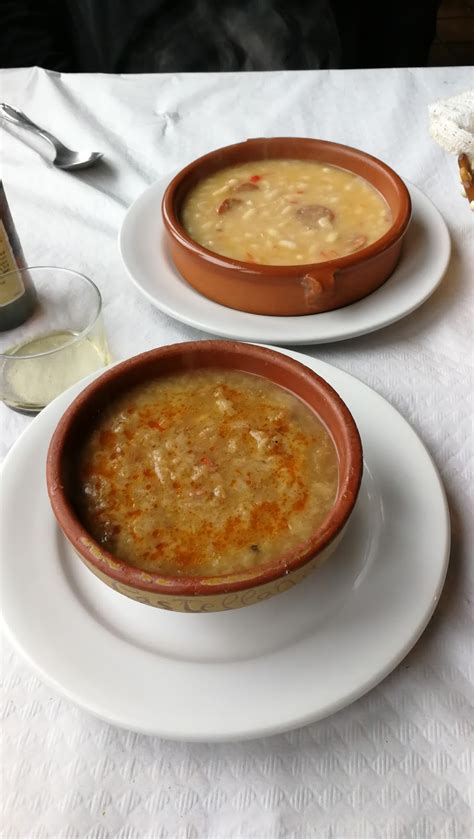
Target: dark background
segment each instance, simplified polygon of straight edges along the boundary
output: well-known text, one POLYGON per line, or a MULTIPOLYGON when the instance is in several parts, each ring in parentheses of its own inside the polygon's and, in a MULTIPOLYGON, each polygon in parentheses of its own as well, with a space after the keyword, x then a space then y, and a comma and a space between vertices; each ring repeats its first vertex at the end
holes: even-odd
POLYGON ((474 0, 442 0, 438 13, 435 39, 429 54, 429 64, 435 66, 447 66, 472 65, 474 57, 474 0))
POLYGON ((471 64, 473 56, 474 0, 295 0, 0 0, 0 67, 37 66, 60 71, 125 73, 206 71, 383 67, 471 64))

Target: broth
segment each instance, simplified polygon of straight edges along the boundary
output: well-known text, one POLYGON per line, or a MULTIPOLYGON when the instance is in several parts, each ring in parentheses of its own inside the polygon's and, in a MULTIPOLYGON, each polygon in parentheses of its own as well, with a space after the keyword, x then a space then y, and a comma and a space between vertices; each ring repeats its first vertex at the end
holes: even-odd
POLYGON ((300 546, 326 518, 336 499, 338 480, 337 453, 329 433, 313 411, 297 397, 264 378, 235 370, 198 370, 172 375, 139 385, 115 400, 101 415, 79 454, 77 507, 85 526, 98 542, 123 561, 142 570, 177 576, 218 576, 266 565, 300 546))
POLYGON ((241 261, 272 265, 289 265, 315 263, 332 259, 357 251, 377 240, 387 232, 392 222, 391 212, 384 198, 367 180, 343 169, 308 160, 271 160, 250 162, 225 168, 200 181, 189 193, 183 205, 181 220, 188 233, 196 242, 217 253, 241 261))

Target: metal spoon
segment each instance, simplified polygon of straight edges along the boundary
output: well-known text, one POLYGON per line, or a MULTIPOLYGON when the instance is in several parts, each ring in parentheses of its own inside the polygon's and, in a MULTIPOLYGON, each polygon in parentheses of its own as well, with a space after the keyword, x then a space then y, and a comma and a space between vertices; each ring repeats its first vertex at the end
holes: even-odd
POLYGON ((48 141, 55 148, 55 157, 53 161, 53 165, 58 168, 64 170, 74 170, 88 167, 93 165, 103 157, 102 153, 97 152, 75 151, 68 148, 49 132, 41 128, 33 122, 21 111, 5 103, 0 103, 0 115, 8 121, 16 125, 27 129, 35 133, 48 141))

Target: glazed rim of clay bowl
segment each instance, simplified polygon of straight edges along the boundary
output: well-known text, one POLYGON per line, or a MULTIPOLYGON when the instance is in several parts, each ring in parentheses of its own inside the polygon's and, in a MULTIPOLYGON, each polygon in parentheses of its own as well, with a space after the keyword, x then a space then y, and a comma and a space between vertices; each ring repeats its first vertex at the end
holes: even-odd
POLYGON ((408 226, 411 215, 411 200, 407 187, 394 170, 377 158, 361 150, 345 145, 312 138, 256 138, 216 149, 196 159, 178 172, 166 188, 162 203, 162 213, 165 226, 171 236, 189 251, 216 265, 236 268, 265 276, 276 276, 280 274, 300 276, 302 267, 330 265, 333 269, 350 267, 380 254, 401 238, 408 226), (345 169, 364 178, 378 190, 390 206, 393 216, 392 224, 386 233, 374 242, 352 253, 331 260, 293 265, 269 265, 238 260, 224 256, 204 247, 191 238, 182 224, 180 218, 182 204, 189 191, 202 179, 228 166, 241 163, 281 158, 312 160, 345 169), (387 185, 390 189, 391 201, 387 196, 387 185))
POLYGON ((277 580, 300 568, 328 546, 343 529, 355 505, 362 476, 362 447, 356 424, 346 405, 327 382, 302 364, 276 351, 253 345, 226 341, 198 341, 167 346, 138 355, 111 368, 88 385, 71 404, 59 422, 51 440, 47 457, 47 485, 52 509, 63 532, 76 551, 89 563, 107 577, 141 591, 180 596, 221 594, 249 589, 277 580), (142 382, 175 373, 204 368, 237 370, 257 374, 287 389, 308 404, 328 428, 338 453, 339 469, 339 486, 336 500, 326 519, 311 536, 295 549, 267 565, 233 574, 213 577, 176 577, 141 571, 116 558, 93 539, 82 524, 73 504, 72 492, 77 454, 94 420, 113 398, 142 382))

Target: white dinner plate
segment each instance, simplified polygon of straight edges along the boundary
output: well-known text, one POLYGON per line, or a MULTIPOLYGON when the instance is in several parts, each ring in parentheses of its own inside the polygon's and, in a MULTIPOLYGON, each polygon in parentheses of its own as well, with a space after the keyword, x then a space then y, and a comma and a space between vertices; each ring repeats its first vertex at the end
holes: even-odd
POLYGON ((60 416, 89 378, 59 397, 34 420, 6 458, 2 476, 0 547, 4 625, 17 648, 50 685, 96 716, 129 729, 187 741, 218 741, 266 736, 320 719, 348 704, 373 687, 399 663, 419 637, 438 602, 447 566, 449 547, 449 521, 444 491, 433 463, 414 431, 390 404, 358 380, 325 363, 284 350, 326 378, 340 392, 358 423, 364 447, 365 471, 360 496, 343 540, 328 563, 289 591, 254 606, 213 614, 175 614, 137 603, 107 587, 84 567, 63 537, 50 510, 45 482, 45 459, 50 437, 60 416))
POLYGON ((415 185, 409 184, 413 208, 412 219, 405 240, 401 261, 392 276, 376 291, 361 301, 331 312, 310 315, 282 317, 257 315, 231 309, 207 299, 186 282, 175 268, 165 246, 161 216, 161 200, 171 175, 157 181, 140 195, 127 211, 119 236, 119 247, 124 264, 133 283, 156 307, 179 321, 212 334, 239 340, 280 345, 325 343, 352 338, 384 327, 406 316, 426 301, 442 280, 450 258, 450 238, 444 220, 429 199, 415 185))

